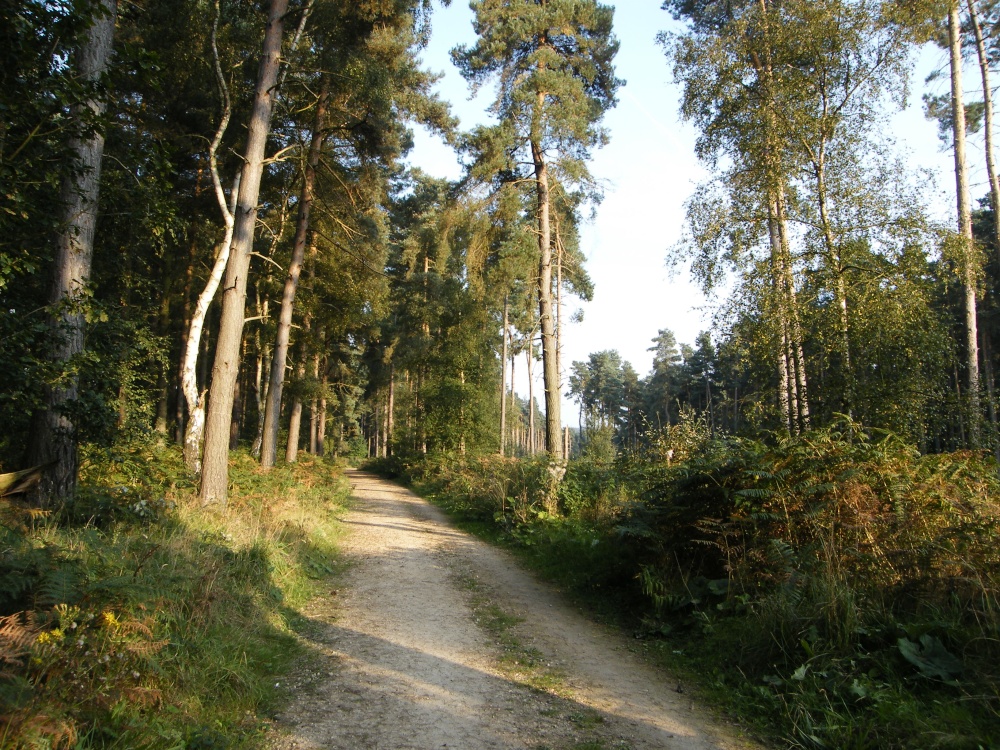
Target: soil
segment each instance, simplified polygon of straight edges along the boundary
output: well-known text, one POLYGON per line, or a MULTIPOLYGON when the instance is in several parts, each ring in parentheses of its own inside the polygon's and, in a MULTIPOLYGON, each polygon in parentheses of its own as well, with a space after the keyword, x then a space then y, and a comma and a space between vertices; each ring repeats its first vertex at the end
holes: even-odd
POLYGON ((740 737, 735 729, 695 704, 676 680, 646 665, 629 640, 584 618, 551 589, 531 578, 509 555, 453 528, 439 510, 405 489, 364 472, 349 471, 356 502, 342 520, 349 530, 343 549, 349 565, 338 590, 316 600, 306 612, 310 624, 303 631, 309 653, 283 688, 290 691, 290 703, 276 718, 275 750, 529 749, 534 750, 749 750, 760 747, 740 737))

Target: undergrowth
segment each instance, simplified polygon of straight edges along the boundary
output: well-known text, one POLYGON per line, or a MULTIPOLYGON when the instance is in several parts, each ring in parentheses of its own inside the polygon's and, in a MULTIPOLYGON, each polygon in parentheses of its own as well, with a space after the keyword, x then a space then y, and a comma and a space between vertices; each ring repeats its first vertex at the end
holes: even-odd
POLYGON ((698 678, 703 688, 762 733, 786 747, 863 749, 1000 747, 1000 614, 997 595, 1000 572, 1000 487, 993 460, 973 451, 924 457, 892 434, 870 435, 850 424, 768 444, 751 440, 713 438, 690 429, 645 455, 602 461, 588 457, 572 462, 560 490, 558 514, 546 500, 546 469, 543 461, 442 456, 389 467, 444 506, 464 525, 515 548, 533 567, 585 599, 596 610, 630 628, 668 665, 698 678))
POLYGON ((279 698, 276 683, 299 649, 293 634, 297 610, 314 592, 319 581, 333 571, 337 530, 335 516, 346 500, 346 485, 335 468, 306 456, 297 464, 262 472, 248 455, 239 454, 232 465, 230 502, 226 508, 202 509, 178 451, 145 443, 85 454, 80 487, 74 503, 48 515, 0 499, 0 748, 63 748, 236 748, 261 746, 270 709, 279 698))

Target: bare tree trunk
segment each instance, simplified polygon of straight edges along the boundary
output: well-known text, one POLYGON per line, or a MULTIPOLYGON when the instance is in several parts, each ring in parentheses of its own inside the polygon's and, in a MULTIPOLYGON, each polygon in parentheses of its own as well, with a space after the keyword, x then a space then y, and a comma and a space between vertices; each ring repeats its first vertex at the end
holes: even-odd
MULTIPOLYGON (((72 138, 69 145, 73 156, 73 168, 62 184, 62 220, 58 236, 51 299, 57 326, 53 358, 58 365, 66 365, 81 354, 84 348, 86 288, 90 277, 97 216, 101 171, 105 139, 99 126, 85 139, 72 138)), ((75 428, 63 407, 77 400, 79 393, 79 377, 73 373, 59 386, 48 389, 46 408, 35 416, 29 452, 30 463, 48 465, 33 495, 33 502, 43 506, 68 500, 75 493, 78 465, 78 458, 75 428)), ((103 0, 97 9, 96 16, 76 53, 76 66, 81 82, 96 86, 107 70, 112 52, 117 6, 116 0, 103 0)), ((92 118, 100 118, 105 112, 106 102, 101 96, 96 96, 74 107, 71 117, 81 126, 92 118)))
POLYGON ((512 343, 509 360, 510 366, 510 388, 508 396, 509 400, 509 406, 508 408, 511 450, 510 452, 512 456, 517 454, 516 446, 517 446, 516 432, 519 421, 519 412, 517 408, 515 384, 515 354, 512 343))
POLYGON ((226 228, 224 237, 219 247, 214 265, 205 286, 196 302, 187 333, 181 368, 181 384, 187 407, 188 416, 184 439, 184 460, 189 470, 197 474, 201 472, 201 454, 205 423, 205 393, 198 388, 198 368, 203 332, 210 307, 222 278, 230 255, 234 222, 233 215, 241 177, 237 175, 234 181, 230 199, 232 203, 227 207, 224 195, 221 199, 226 228))
POLYGON ((462 404, 460 407, 459 421, 460 425, 460 442, 459 449, 460 455, 465 456, 466 454, 465 416, 465 387, 465 371, 460 369, 460 383, 462 387, 462 404))
POLYGON ((980 414, 976 284, 977 270, 974 266, 973 240, 971 218, 971 206, 966 156, 966 120, 962 83, 961 32, 958 1, 952 0, 949 9, 948 25, 951 77, 951 102, 953 117, 954 156, 956 180, 958 232, 965 245, 963 252, 963 279, 967 341, 967 394, 969 401, 969 443, 972 448, 979 448, 979 432, 980 414))
POLYGON ((311 140, 303 177, 303 184, 299 201, 296 231, 290 263, 284 287, 278 326, 271 367, 265 417, 261 464, 265 468, 273 467, 276 460, 282 390, 296 293, 305 255, 314 191, 316 169, 319 163, 325 138, 324 127, 329 96, 329 79, 325 74, 321 80, 311 140))
POLYGON ((394 436, 395 385, 394 365, 390 362, 389 375, 389 385, 387 415, 387 456, 391 456, 394 436))
MULTIPOLYGON (((552 292, 552 266, 549 179, 547 165, 540 143, 533 141, 531 145, 534 160, 537 188, 539 240, 539 312, 542 346, 543 370, 546 410, 546 450, 553 462, 554 478, 558 481, 562 479, 563 464, 560 385, 559 380, 557 343, 555 334, 552 292)), ((543 103, 544 95, 539 92, 540 107, 543 103)))
POLYGON ((997 471, 1000 472, 1000 431, 998 431, 998 417, 996 405, 995 383, 993 371, 993 357, 990 344, 990 337, 983 331, 981 334, 984 369, 984 373, 988 403, 988 413, 992 435, 992 442, 997 471))
POLYGON ((778 401, 784 427, 790 435, 796 432, 794 414, 795 409, 793 393, 795 380, 791 360, 791 351, 786 306, 784 300, 784 275, 781 269, 781 240, 775 201, 771 201, 768 206, 769 214, 768 221, 772 271, 772 283, 775 296, 774 305, 777 312, 780 337, 780 349, 778 358, 779 394, 778 401))
POLYGON ((231 100, 219 58, 217 47, 217 33, 220 16, 220 1, 215 1, 211 41, 214 72, 223 107, 221 119, 208 150, 210 171, 216 196, 224 221, 224 236, 218 249, 216 259, 205 286, 197 300, 186 336, 181 368, 181 385, 187 406, 188 418, 185 433, 183 450, 185 463, 190 471, 197 474, 201 472, 201 457, 205 423, 205 394, 198 389, 198 360, 205 320, 229 260, 235 223, 234 214, 241 177, 239 172, 234 179, 229 201, 227 201, 218 170, 217 153, 231 117, 231 100))
POLYGON ((806 364, 802 343, 803 339, 796 297, 795 284, 788 233, 787 209, 784 190, 779 187, 777 203, 779 232, 781 240, 781 267, 784 277, 784 298, 787 309, 787 318, 789 329, 789 338, 795 377, 794 386, 796 413, 799 429, 810 430, 810 418, 807 388, 806 364))
POLYGON ((528 451, 530 455, 535 455, 537 447, 535 441, 534 397, 533 384, 533 374, 532 370, 533 360, 532 341, 529 334, 526 350, 528 389, 528 418, 529 430, 528 451))
POLYGON ((325 455, 325 443, 327 423, 327 401, 326 394, 327 378, 324 370, 321 381, 321 395, 319 401, 319 420, 317 440, 317 455, 321 457, 325 455))
MULTIPOLYGON (((313 455, 318 455, 318 393, 314 392, 310 404, 310 443, 309 452, 313 455)), ((317 350, 312 359, 312 366, 311 375, 314 384, 318 383, 319 378, 320 362, 321 357, 318 346, 317 350)), ((322 330, 320 330, 317 339, 317 343, 321 343, 323 336, 322 330)))
MULTIPOLYGON (((164 438, 168 432, 168 419, 169 381, 163 366, 161 366, 157 378, 157 402, 154 426, 154 431, 164 438)), ((172 284, 168 279, 160 303, 160 309, 158 325, 158 331, 160 335, 165 336, 169 335, 170 329, 170 295, 172 284)))
MULTIPOLYGON (((555 284, 556 306, 555 310, 556 318, 556 368, 561 390, 563 369, 562 364, 563 330, 564 314, 562 294, 563 290, 563 247, 557 225, 556 236, 556 277, 555 284)), ((531 344, 529 335, 529 349, 531 344)))
MULTIPOLYGON (((287 442, 285 459, 287 463, 296 463, 301 434, 302 401, 300 397, 296 395, 293 400, 290 418, 288 438, 287 442)), ((296 371, 297 378, 301 380, 304 376, 305 372, 304 358, 306 356, 303 353, 303 361, 299 362, 296 371)))
MULTIPOLYGON (((231 450, 238 448, 238 444, 242 411, 241 405, 242 395, 242 384, 241 379, 238 375, 236 381, 230 425, 229 448, 231 450)), ((246 353, 246 343, 244 339, 241 346, 240 361, 244 361, 246 353)))
MULTIPOLYGON (((257 424, 255 436, 251 449, 251 453, 255 458, 259 458, 262 445, 265 407, 267 390, 267 381, 264 377, 264 373, 269 371, 269 360, 267 351, 263 345, 260 327, 258 326, 254 334, 257 353, 255 375, 255 398, 257 413, 257 424)), ((268 315, 269 301, 265 298, 261 301, 259 288, 258 287, 256 311, 262 321, 267 319, 268 315)))
POLYGON ((248 125, 248 136, 241 183, 237 205, 231 255, 227 268, 220 325, 206 425, 204 459, 200 496, 203 503, 226 502, 228 490, 228 420, 233 398, 244 321, 246 289, 257 214, 257 204, 280 60, 283 31, 283 19, 288 7, 288 0, 271 0, 267 27, 265 33, 252 113, 248 125))
POLYGON ((994 238, 996 242, 998 255, 1000 253, 1000 177, 997 172, 993 139, 993 124, 994 112, 992 102, 992 90, 990 81, 989 58, 987 53, 978 11, 975 0, 967 0, 969 15, 975 38, 981 77, 984 103, 984 121, 985 151, 987 171, 990 187, 991 203, 994 214, 994 238))
POLYGON ((505 457, 506 453, 507 409, 507 383, 506 378, 509 341, 509 302, 506 295, 504 299, 503 318, 503 337, 501 367, 501 403, 500 426, 500 455, 505 457))

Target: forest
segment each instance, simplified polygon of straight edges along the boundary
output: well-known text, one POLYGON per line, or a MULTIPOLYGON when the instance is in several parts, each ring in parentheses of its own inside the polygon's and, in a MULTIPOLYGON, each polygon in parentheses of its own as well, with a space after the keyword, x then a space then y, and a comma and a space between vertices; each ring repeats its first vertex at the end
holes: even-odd
POLYGON ((630 629, 672 668, 702 674, 705 692, 780 746, 819 748, 1000 747, 1000 414, 1000 182, 994 146, 993 77, 1000 65, 1000 4, 989 0, 665 0, 659 45, 708 175, 688 199, 683 237, 663 257, 719 298, 711 330, 684 344, 663 320, 644 376, 612 349, 564 361, 573 300, 590 300, 602 282, 588 273, 580 232, 607 189, 589 162, 612 135, 603 122, 627 84, 616 73, 615 7, 595 0, 472 0, 476 41, 450 52, 471 90, 490 93, 492 123, 464 129, 420 60, 435 21, 432 0, 0 0, 0 426, 0 747, 252 747, 263 729, 240 723, 236 741, 217 728, 267 702, 267 669, 242 663, 220 633, 233 617, 253 625, 260 664, 280 665, 292 609, 329 573, 331 503, 346 502, 339 466, 360 464, 406 481, 447 508, 459 524, 515 550, 605 619, 630 629), (954 162, 953 216, 936 219, 926 183, 891 136, 890 119, 919 88, 912 71, 919 51, 937 46, 949 63, 936 74, 951 90, 922 100, 954 162), (458 153, 464 175, 455 181, 432 177, 407 163, 415 126, 427 128, 458 153), (207 652, 229 665, 215 683, 192 675, 207 652), (210 604, 206 573, 233 586, 223 610, 210 604), (102 645, 79 655, 70 642, 84 632, 102 645), (527 366, 528 383, 515 383, 515 361, 527 366), (175 718, 141 719, 169 704, 175 718), (227 699, 210 708, 204 697, 222 689, 227 699), (986 185, 969 176, 982 162, 986 185), (86 700, 70 686, 95 686, 86 700))

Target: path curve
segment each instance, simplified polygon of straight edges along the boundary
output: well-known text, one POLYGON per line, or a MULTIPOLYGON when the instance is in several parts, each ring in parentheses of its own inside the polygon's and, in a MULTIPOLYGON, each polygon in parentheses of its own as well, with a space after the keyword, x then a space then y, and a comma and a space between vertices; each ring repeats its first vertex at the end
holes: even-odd
POLYGON ((495 750, 560 750, 583 747, 616 750, 750 750, 756 747, 698 710, 676 684, 628 651, 628 641, 584 619, 554 592, 525 573, 509 555, 453 528, 440 510, 405 489, 370 474, 348 470, 356 501, 343 520, 349 531, 343 549, 350 565, 341 591, 317 600, 306 613, 312 621, 305 637, 311 652, 293 679, 291 705, 277 717, 280 734, 274 750, 495 750), (483 591, 520 622, 512 627, 512 638, 543 660, 546 671, 560 676, 551 690, 538 690, 502 662, 496 634, 477 625, 476 595, 482 603, 483 591))

